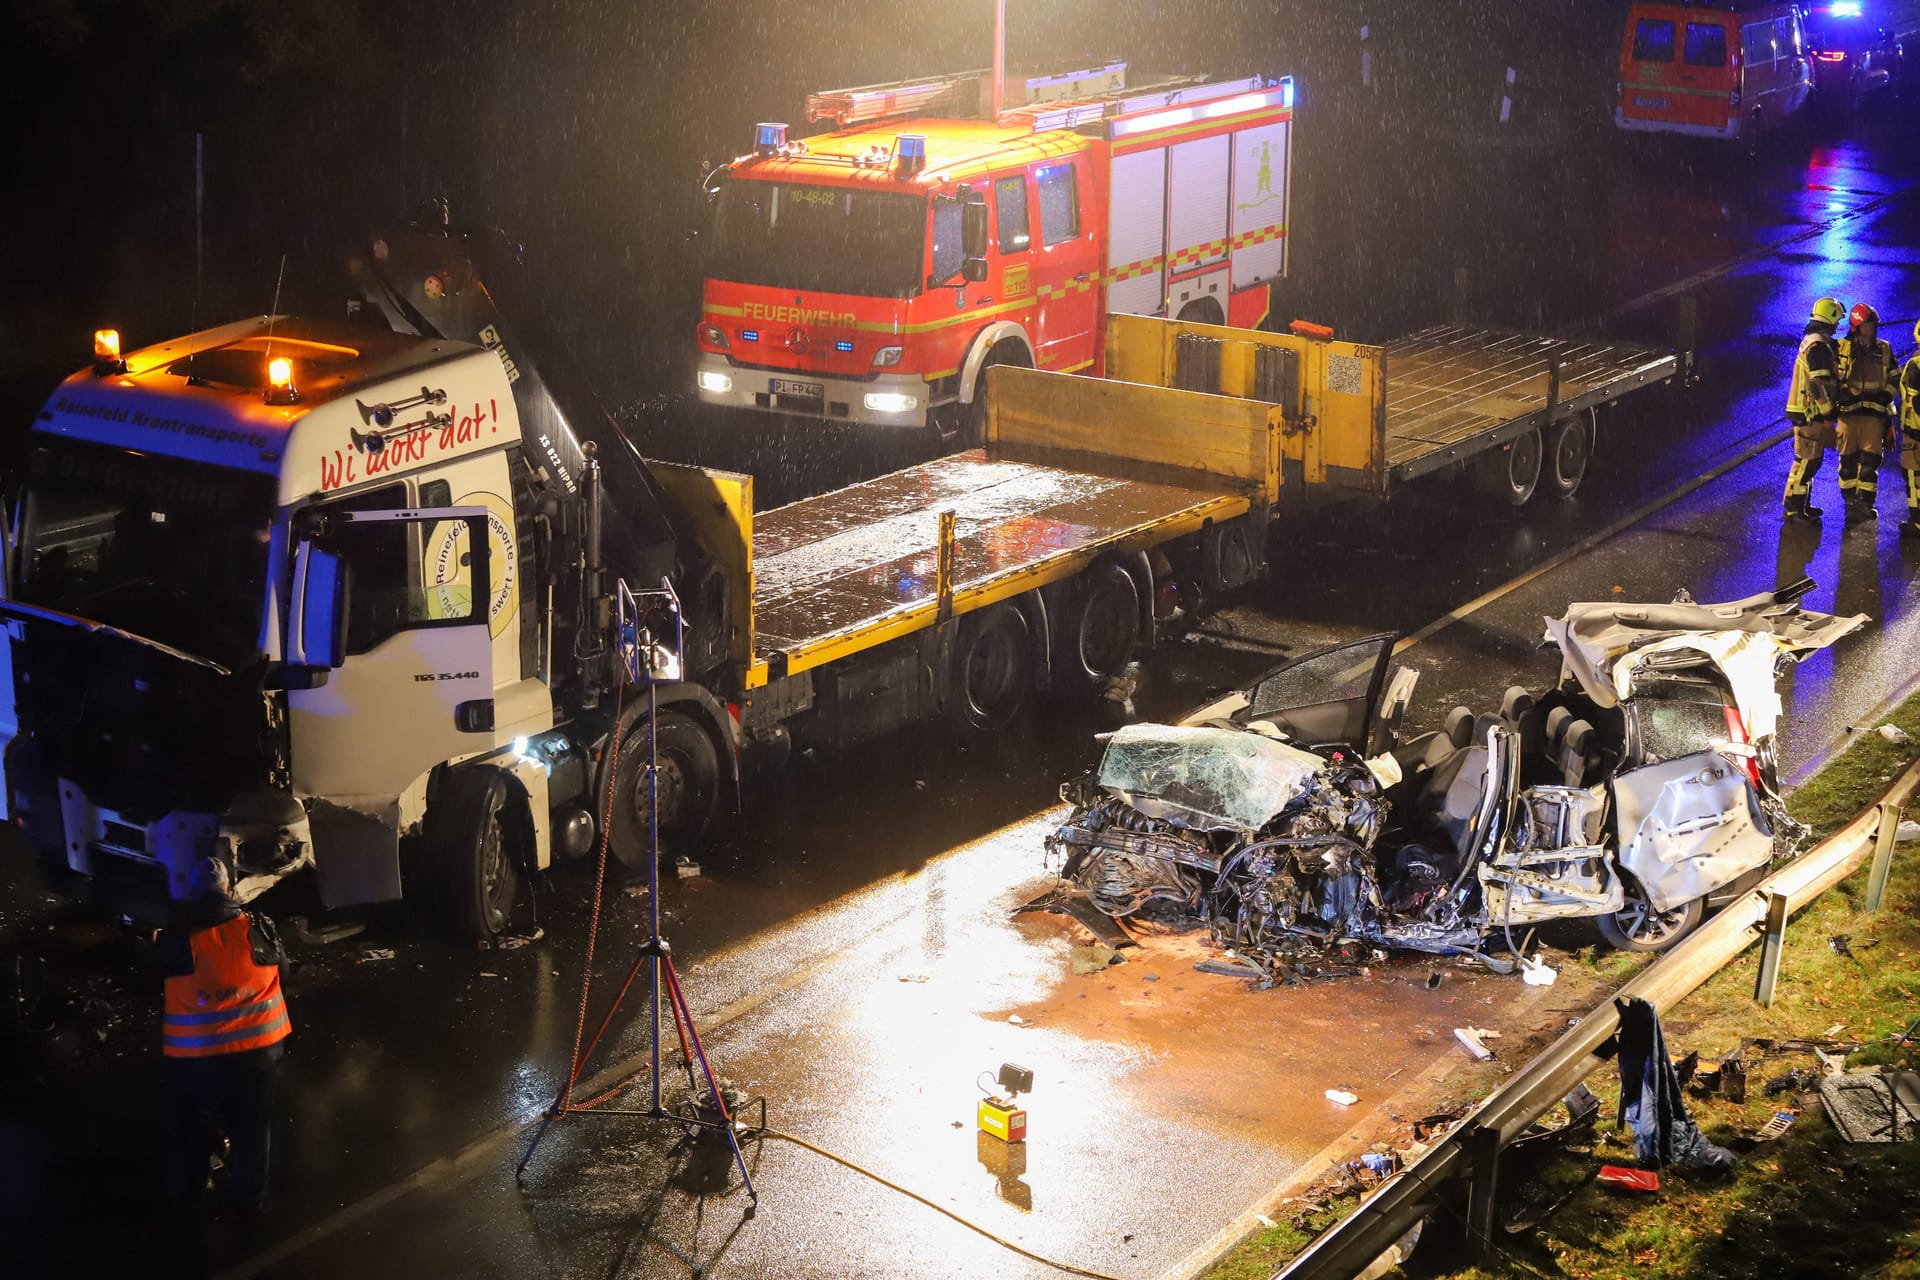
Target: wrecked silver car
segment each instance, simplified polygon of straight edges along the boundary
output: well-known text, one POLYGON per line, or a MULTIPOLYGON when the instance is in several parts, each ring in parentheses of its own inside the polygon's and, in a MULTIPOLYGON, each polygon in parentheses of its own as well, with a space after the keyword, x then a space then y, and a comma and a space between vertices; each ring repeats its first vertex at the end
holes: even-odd
POLYGON ((1074 812, 1045 844, 1068 890, 1111 918, 1122 919, 1153 907, 1206 921, 1215 938, 1272 979, 1279 970, 1351 945, 1474 954, 1497 935, 1512 949, 1512 927, 1567 917, 1591 917, 1611 944, 1629 950, 1662 950, 1680 939, 1715 905, 1759 882, 1772 860, 1780 811, 1772 756, 1781 707, 1774 677, 1787 664, 1831 644, 1867 621, 1808 612, 1797 603, 1814 585, 1808 580, 1729 604, 1576 604, 1547 624, 1545 642, 1561 652, 1559 680, 1539 696, 1511 687, 1497 715, 1455 707, 1442 730, 1401 741, 1400 728, 1418 674, 1390 666, 1395 637, 1383 634, 1297 658, 1173 725, 1132 725, 1109 736, 1099 768, 1062 789, 1074 812))

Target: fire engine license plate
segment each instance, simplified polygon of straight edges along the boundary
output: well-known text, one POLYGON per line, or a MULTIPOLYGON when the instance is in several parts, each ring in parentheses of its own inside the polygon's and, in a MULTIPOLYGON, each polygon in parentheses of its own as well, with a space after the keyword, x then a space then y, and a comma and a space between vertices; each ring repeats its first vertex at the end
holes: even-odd
POLYGON ((777 395, 824 400, 824 385, 822 384, 775 378, 770 380, 770 393, 777 395))
POLYGON ((1635 107, 1654 109, 1665 109, 1668 105, 1668 99, 1644 96, 1635 96, 1634 101, 1635 107))

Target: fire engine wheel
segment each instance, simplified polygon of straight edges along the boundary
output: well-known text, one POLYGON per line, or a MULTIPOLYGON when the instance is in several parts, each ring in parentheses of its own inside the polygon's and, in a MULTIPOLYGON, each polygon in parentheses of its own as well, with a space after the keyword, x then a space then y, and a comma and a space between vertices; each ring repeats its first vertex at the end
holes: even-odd
MULTIPOLYGON (((656 743, 658 766, 657 791, 660 844, 683 849, 698 842, 707 831, 717 811, 721 786, 720 755, 711 737, 690 717, 668 709, 659 713, 656 743)), ((617 763, 611 823, 611 851, 624 866, 644 869, 649 848, 648 726, 644 716, 626 734, 617 763)))
POLYGON ((1590 464, 1596 436, 1596 412, 1590 408, 1586 413, 1555 423, 1550 432, 1547 453, 1547 481, 1554 495, 1560 498, 1570 498, 1578 491, 1590 464))
POLYGON ((1067 647, 1062 667, 1069 678, 1087 687, 1100 688, 1124 673, 1139 640, 1141 622, 1139 596, 1135 581, 1122 565, 1106 559, 1086 573, 1079 584, 1081 592, 1064 637, 1067 647))
POLYGON ((1603 937, 1617 949, 1633 952, 1658 952, 1668 949, 1690 933, 1704 917, 1704 898, 1697 898, 1665 912, 1653 910, 1636 880, 1624 877, 1625 905, 1614 914, 1598 917, 1596 922, 1603 937))
POLYGON ((425 835, 430 869, 454 923, 477 937, 490 938, 505 930, 511 918, 518 890, 522 830, 513 813, 506 782, 493 768, 473 767, 452 772, 440 787, 425 819, 425 835))
POLYGON ((1030 631, 1024 614, 1013 603, 1001 602, 962 618, 958 642, 954 654, 952 707, 964 727, 983 732, 997 731, 1011 723, 1024 707, 1031 689, 1033 661, 1030 631))
POLYGON ((973 399, 970 403, 953 406, 958 409, 957 426, 940 437, 942 443, 952 449, 963 450, 979 447, 985 439, 987 408, 987 373, 996 364, 1028 368, 1034 367, 1025 348, 1018 341, 1002 340, 991 347, 978 372, 973 399))

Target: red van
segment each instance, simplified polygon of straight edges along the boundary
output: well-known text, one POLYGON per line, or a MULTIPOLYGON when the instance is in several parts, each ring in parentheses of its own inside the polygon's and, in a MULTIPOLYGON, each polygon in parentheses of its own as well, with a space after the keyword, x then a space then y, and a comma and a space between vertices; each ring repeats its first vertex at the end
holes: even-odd
POLYGON ((1633 4, 1624 31, 1614 119, 1618 128, 1752 141, 1778 127, 1805 105, 1812 89, 1812 63, 1799 5, 1770 3, 1743 7, 1643 3, 1633 4))

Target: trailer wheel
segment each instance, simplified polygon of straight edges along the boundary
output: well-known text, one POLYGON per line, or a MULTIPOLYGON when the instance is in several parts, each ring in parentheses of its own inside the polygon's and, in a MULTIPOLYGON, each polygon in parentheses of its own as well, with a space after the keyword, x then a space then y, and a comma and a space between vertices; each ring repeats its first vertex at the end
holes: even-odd
POLYGON ((441 785, 426 816, 424 833, 430 874, 439 883, 440 896, 454 924, 479 938, 491 938, 504 930, 511 919, 519 882, 520 824, 514 821, 505 780, 492 768, 472 767, 452 772, 441 785))
POLYGON ((964 726, 981 731, 995 731, 1012 722, 1024 707, 1031 688, 1033 660, 1029 627, 1023 613, 1011 603, 1003 602, 965 616, 954 655, 952 707, 964 726))
MULTIPOLYGON (((659 831, 661 842, 683 848, 697 843, 705 835, 717 811, 721 780, 719 756, 713 740, 692 718, 669 709, 659 711, 656 737, 659 831)), ((623 866, 644 869, 649 849, 648 723, 643 716, 626 732, 617 763, 611 819, 611 850, 623 866)))
POLYGON ((1537 427, 1529 427, 1514 439, 1508 447, 1493 454, 1489 463, 1493 490, 1515 508, 1523 506, 1534 496, 1541 475, 1543 448, 1541 434, 1537 427))
POLYGON ((1596 923, 1603 937, 1617 949, 1633 952, 1659 952, 1670 948, 1693 930, 1704 916, 1704 898, 1698 898, 1665 912, 1656 912, 1646 898, 1643 889, 1630 877, 1624 877, 1625 904, 1618 912, 1598 917, 1596 923))
POLYGON ((1216 595, 1246 584, 1256 576, 1260 559, 1253 539, 1256 535, 1253 520, 1241 518, 1210 526, 1201 534, 1201 586, 1210 595, 1216 595))
POLYGON ((1124 673, 1138 643, 1141 623, 1139 594, 1133 578, 1122 565, 1112 560, 1104 560, 1088 571, 1079 582, 1081 594, 1062 639, 1066 646, 1064 667, 1070 681, 1098 689, 1124 673))
POLYGON ((1556 423, 1551 430, 1547 452, 1547 479, 1554 496, 1569 499, 1577 492, 1590 465, 1595 438, 1596 414, 1591 408, 1585 413, 1556 423))

